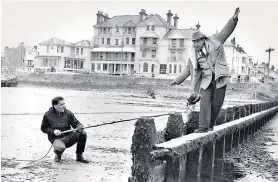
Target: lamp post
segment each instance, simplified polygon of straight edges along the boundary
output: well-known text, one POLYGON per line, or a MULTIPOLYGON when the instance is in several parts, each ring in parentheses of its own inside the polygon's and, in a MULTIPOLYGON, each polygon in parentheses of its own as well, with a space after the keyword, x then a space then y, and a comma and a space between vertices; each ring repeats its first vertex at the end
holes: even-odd
POLYGON ((271 52, 275 50, 275 49, 270 47, 270 48, 265 51, 268 52, 269 52, 268 67, 267 68, 267 79, 269 79, 269 74, 270 60, 270 56, 271 52))

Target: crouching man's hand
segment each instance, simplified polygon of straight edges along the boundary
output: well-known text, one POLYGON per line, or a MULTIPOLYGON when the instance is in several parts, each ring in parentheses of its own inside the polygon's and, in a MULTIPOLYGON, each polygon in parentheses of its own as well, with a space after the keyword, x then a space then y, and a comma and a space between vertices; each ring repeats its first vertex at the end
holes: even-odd
POLYGON ((176 81, 175 83, 175 80, 171 82, 170 85, 172 86, 179 85, 176 81))
POLYGON ((193 93, 187 98, 188 104, 189 105, 195 105, 199 100, 200 102, 201 97, 202 96, 198 93, 195 92, 193 93))
POLYGON ((78 125, 77 129, 76 127, 77 132, 81 132, 79 133, 83 132, 84 128, 84 126, 82 125, 78 125))
POLYGON ((56 129, 55 128, 54 133, 56 136, 60 136, 61 135, 61 131, 56 129))

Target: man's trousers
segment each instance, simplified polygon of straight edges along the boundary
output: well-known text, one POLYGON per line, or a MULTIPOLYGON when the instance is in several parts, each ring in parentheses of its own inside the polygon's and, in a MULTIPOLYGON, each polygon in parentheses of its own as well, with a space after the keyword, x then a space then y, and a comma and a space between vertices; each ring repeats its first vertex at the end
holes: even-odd
POLYGON ((199 121, 199 128, 204 128, 208 129, 209 128, 213 128, 214 125, 221 108, 223 104, 224 98, 225 98, 226 86, 224 86, 218 89, 216 87, 216 82, 214 81, 213 80, 206 90, 202 89, 201 89, 200 93, 202 97, 201 100, 200 106, 199 121))
POLYGON ((86 143, 87 137, 87 135, 85 131, 83 129, 82 133, 78 132, 73 132, 69 134, 68 135, 58 139, 54 140, 53 144, 54 152, 60 155, 64 152, 65 149, 70 147, 77 143, 76 150, 76 154, 82 154, 84 151, 86 143))

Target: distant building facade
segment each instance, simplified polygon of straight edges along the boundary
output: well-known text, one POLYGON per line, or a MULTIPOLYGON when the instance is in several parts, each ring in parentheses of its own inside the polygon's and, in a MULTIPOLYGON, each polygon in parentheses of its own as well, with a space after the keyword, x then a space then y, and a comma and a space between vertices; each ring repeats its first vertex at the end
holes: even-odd
POLYGON ((35 71, 38 72, 75 72, 79 73, 89 71, 89 66, 88 68, 90 58, 90 54, 91 46, 89 41, 85 40, 75 43, 69 43, 64 40, 54 37, 50 39, 39 43, 38 49, 40 54, 35 58, 37 58, 37 62, 35 66, 35 71))

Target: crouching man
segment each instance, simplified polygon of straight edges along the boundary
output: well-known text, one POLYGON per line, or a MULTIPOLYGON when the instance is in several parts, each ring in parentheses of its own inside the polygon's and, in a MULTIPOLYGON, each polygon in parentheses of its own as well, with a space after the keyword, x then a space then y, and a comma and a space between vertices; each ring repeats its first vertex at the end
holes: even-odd
POLYGON ((63 97, 55 97, 52 101, 52 107, 44 114, 42 122, 41 127, 42 132, 48 134, 48 139, 53 145, 55 155, 54 162, 60 162, 62 154, 66 148, 70 147, 77 143, 76 152, 76 161, 84 163, 89 163, 89 161, 84 158, 82 154, 85 148, 87 136, 85 131, 83 125, 77 120, 72 112, 66 109, 65 101, 64 101, 63 97), (62 134, 63 131, 70 130, 72 127, 78 130, 74 131, 76 132, 71 132, 62 134))

